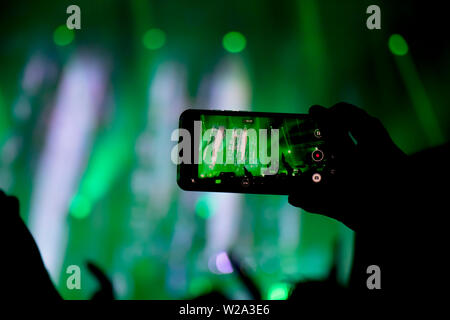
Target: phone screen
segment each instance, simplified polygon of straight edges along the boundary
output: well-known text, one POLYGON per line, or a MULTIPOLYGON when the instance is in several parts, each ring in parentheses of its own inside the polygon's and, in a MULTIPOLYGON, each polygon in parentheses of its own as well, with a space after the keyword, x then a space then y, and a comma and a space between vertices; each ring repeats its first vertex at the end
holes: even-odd
POLYGON ((311 140, 311 134, 314 130, 309 119, 291 118, 261 117, 209 115, 201 115, 202 133, 200 137, 202 160, 198 167, 198 178, 216 178, 226 173, 231 173, 237 177, 241 177, 250 174, 254 177, 260 177, 268 175, 295 175, 309 169, 311 163, 308 156, 321 145, 321 141, 311 140))
POLYGON ((319 174, 323 171, 325 160, 323 149, 323 141, 319 130, 310 117, 306 115, 243 112, 211 111, 202 113, 199 109, 194 117, 189 117, 191 131, 194 131, 193 138, 194 160, 188 181, 191 185, 189 190, 201 190, 232 192, 280 194, 287 194, 287 186, 293 179, 312 173, 319 174))

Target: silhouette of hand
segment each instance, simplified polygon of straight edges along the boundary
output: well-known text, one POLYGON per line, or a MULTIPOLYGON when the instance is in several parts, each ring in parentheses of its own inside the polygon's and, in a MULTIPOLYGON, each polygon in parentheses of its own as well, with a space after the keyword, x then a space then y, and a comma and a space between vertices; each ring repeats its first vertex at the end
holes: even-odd
POLYGON ((105 273, 96 264, 92 262, 88 262, 87 267, 91 274, 96 278, 100 285, 99 289, 95 292, 91 298, 91 300, 114 300, 115 298, 114 293, 114 289, 111 281, 105 273))
POLYGON ((398 195, 397 188, 403 188, 402 182, 403 172, 402 168, 406 160, 406 156, 393 142, 388 133, 379 120, 369 115, 365 111, 347 103, 339 103, 328 109, 320 106, 311 106, 309 113, 317 123, 327 145, 325 157, 333 155, 333 159, 328 158, 328 171, 324 172, 322 180, 317 184, 308 179, 293 187, 292 192, 289 196, 289 203, 310 212, 324 215, 339 220, 354 230, 366 230, 370 228, 378 228, 381 224, 380 209, 389 204, 394 195, 398 195), (334 169, 332 174, 329 169, 334 169))
POLYGON ((3 281, 3 289, 8 295, 10 299, 60 300, 60 298, 51 281, 45 268, 38 248, 31 234, 22 220, 19 214, 19 202, 16 197, 8 196, 0 189, 0 204, 2 219, 1 245, 2 259, 4 268, 3 281))

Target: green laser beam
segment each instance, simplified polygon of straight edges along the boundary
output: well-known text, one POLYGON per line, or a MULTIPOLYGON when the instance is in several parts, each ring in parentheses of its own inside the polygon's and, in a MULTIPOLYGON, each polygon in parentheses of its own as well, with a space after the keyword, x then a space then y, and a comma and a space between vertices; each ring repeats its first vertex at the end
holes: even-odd
MULTIPOLYGON (((398 39, 394 42, 398 42, 391 50, 394 54, 395 61, 412 102, 412 105, 417 116, 420 124, 431 146, 432 145, 438 145, 445 142, 444 136, 439 124, 438 120, 429 98, 410 54, 405 54, 408 52, 406 40, 403 45, 401 40, 398 39), (402 55, 398 55, 398 53, 405 53, 402 55)), ((388 45, 391 47, 391 40, 388 45)))
POLYGON ((390 36, 388 43, 389 48, 393 54, 397 55, 402 56, 407 54, 409 49, 408 46, 407 42, 405 40, 401 35, 397 34, 394 34, 390 36))
POLYGON ((310 98, 317 103, 323 103, 323 92, 326 92, 327 83, 326 82, 328 69, 328 60, 326 46, 322 28, 323 23, 320 18, 320 13, 316 1, 312 0, 303 0, 298 2, 299 14, 299 20, 298 18, 300 36, 302 44, 302 48, 304 64, 308 73, 308 79, 309 91, 311 94, 310 98))

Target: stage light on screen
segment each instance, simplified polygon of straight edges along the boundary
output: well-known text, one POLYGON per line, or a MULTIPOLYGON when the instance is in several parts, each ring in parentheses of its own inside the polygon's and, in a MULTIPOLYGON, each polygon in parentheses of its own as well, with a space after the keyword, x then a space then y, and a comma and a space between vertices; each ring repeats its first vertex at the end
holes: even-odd
POLYGON ((239 32, 233 31, 226 34, 223 39, 223 45, 226 50, 232 53, 238 53, 244 50, 246 46, 246 39, 243 34, 239 32))
POLYGON ((148 30, 144 35, 142 39, 143 44, 147 49, 152 50, 156 50, 164 46, 164 45, 166 41, 166 36, 165 32, 157 28, 153 28, 153 29, 148 30))
POLYGON ((62 25, 58 27, 54 30, 53 36, 54 42, 59 46, 65 46, 71 43, 74 39, 75 35, 73 30, 68 29, 66 25, 62 25))
POLYGON ((388 42, 389 48, 392 53, 396 55, 402 56, 407 54, 408 52, 408 45, 406 41, 401 35, 397 34, 392 34, 394 35, 391 35, 388 42))

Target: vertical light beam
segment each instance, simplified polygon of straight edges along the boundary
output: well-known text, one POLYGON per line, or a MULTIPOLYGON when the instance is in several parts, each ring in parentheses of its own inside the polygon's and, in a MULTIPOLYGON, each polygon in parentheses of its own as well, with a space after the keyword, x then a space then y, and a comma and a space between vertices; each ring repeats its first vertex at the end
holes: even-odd
POLYGON ((389 47, 394 55, 395 61, 410 97, 415 112, 418 118, 420 124, 427 138, 430 145, 438 145, 445 142, 444 136, 430 101, 412 58, 408 51, 406 41, 399 35, 392 35, 389 41, 389 47))
POLYGON ((70 199, 78 182, 78 178, 87 153, 92 132, 96 124, 97 112, 104 95, 105 85, 105 72, 98 60, 85 56, 78 56, 66 67, 57 94, 56 104, 50 119, 45 145, 38 166, 34 182, 30 214, 30 228, 35 238, 42 255, 45 265, 54 281, 58 280, 62 264, 67 232, 66 217, 70 199))

